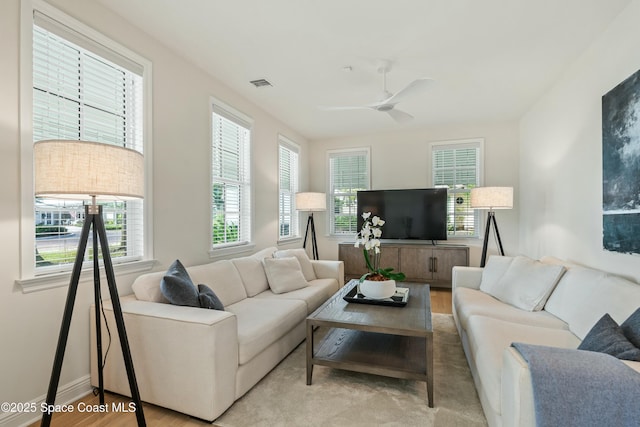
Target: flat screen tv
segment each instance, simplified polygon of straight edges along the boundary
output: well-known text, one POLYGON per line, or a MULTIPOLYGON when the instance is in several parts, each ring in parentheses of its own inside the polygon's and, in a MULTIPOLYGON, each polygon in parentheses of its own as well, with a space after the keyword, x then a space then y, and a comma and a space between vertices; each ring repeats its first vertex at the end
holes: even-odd
POLYGON ((447 188, 428 188, 426 189, 379 190, 359 191, 357 195, 358 230, 363 226, 362 212, 370 212, 386 221, 382 229, 382 239, 417 240, 435 241, 447 239, 447 188))

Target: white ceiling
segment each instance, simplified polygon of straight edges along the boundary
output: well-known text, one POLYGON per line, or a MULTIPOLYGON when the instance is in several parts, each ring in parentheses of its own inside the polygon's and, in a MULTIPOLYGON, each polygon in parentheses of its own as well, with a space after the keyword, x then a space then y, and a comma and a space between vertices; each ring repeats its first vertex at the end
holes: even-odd
POLYGON ((561 75, 564 69, 583 52, 631 0, 179 0, 97 0, 104 5, 165 44, 309 139, 319 139, 459 123, 511 120, 519 118, 561 75), (413 80, 422 77, 433 77, 434 83, 418 95, 402 101, 396 107, 416 117, 410 123, 398 124, 386 114, 371 110, 323 111, 317 106, 361 105, 378 101, 382 87, 382 77, 375 64, 380 59, 391 59, 395 65, 387 77, 387 89, 394 93, 413 80), (274 87, 256 89, 249 81, 262 78, 269 80, 274 87), (353 72, 342 71, 344 66, 352 66, 353 72))

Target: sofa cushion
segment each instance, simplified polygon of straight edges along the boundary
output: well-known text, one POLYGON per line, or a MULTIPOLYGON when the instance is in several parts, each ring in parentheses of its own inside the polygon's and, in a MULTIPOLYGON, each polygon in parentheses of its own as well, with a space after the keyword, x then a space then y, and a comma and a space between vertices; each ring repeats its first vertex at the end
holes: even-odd
POLYGON ((496 413, 501 413, 501 380, 503 351, 515 341, 531 344, 543 345, 574 349, 579 345, 580 341, 574 334, 567 330, 555 329, 522 324, 476 315, 470 317, 468 332, 470 350, 477 369, 477 374, 491 406, 496 413))
MULTIPOLYGON (((510 262, 506 270, 494 284, 488 284, 483 287, 485 280, 484 276, 480 289, 505 302, 521 309, 529 311, 537 311, 541 310, 565 270, 564 265, 544 264, 538 261, 522 256, 517 256, 510 262)), ((500 262, 500 267, 504 266, 507 262, 500 262)))
POLYGON ((250 297, 254 296, 270 288, 269 286, 263 265, 262 260, 251 256, 231 260, 237 269, 245 288, 247 295, 250 297))
POLYGON ((179 260, 175 260, 171 265, 162 279, 160 284, 160 288, 163 295, 171 304, 185 306, 200 307, 198 290, 191 279, 185 268, 179 260))
POLYGON ((160 283, 166 272, 156 272, 144 274, 137 277, 132 285, 132 289, 135 295, 136 299, 144 301, 163 303, 169 304, 169 302, 162 294, 160 287, 160 283))
POLYGON ((289 292, 277 294, 270 290, 268 290, 257 295, 256 298, 281 298, 301 300, 307 304, 307 313, 309 314, 313 312, 336 292, 338 291, 339 287, 336 279, 317 279, 312 281, 311 281, 307 287, 289 292))
POLYGON ((608 274, 602 271, 576 266, 568 269, 554 290, 544 309, 569 324, 570 330, 583 339, 596 322, 607 312, 618 323, 624 322, 638 307, 638 301, 640 301, 640 285, 618 276, 608 274))
POLYGON ((225 307, 248 297, 241 278, 237 270, 231 261, 227 260, 222 260, 215 262, 186 268, 194 283, 203 283, 210 287, 215 293, 225 307))
POLYGON ((304 321, 307 315, 307 306, 303 301, 291 299, 277 298, 248 298, 226 307, 227 311, 235 314, 237 318, 238 329, 239 365, 247 363, 273 343, 304 321))
POLYGON ((625 336, 635 347, 640 348, 640 308, 638 308, 633 314, 622 323, 621 328, 625 336))
POLYGON ((270 288, 269 287, 268 282, 262 262, 265 257, 272 258, 276 248, 272 247, 268 247, 257 252, 247 257, 235 258, 231 260, 237 269, 241 277, 248 297, 252 297, 270 288))
POLYGON ((605 353, 620 359, 635 361, 640 361, 640 348, 635 347, 625 336, 621 327, 606 313, 594 326, 587 334, 577 349, 605 353))
POLYGON ((463 329, 468 329, 468 319, 474 315, 481 315, 523 324, 533 324, 537 326, 558 329, 563 329, 568 330, 568 325, 558 318, 543 310, 533 312, 525 311, 500 301, 488 294, 476 289, 466 288, 456 288, 453 292, 453 306, 463 329))
POLYGON ((302 272, 304 276, 306 281, 310 281, 317 278, 312 264, 305 250, 300 248, 301 249, 295 249, 281 250, 274 252, 273 256, 276 258, 296 257, 300 264, 302 272))
POLYGON ((207 286, 203 284, 199 284, 198 288, 200 308, 214 309, 217 310, 224 311, 224 307, 223 305, 213 290, 207 286))
POLYGON ((500 290, 498 287, 500 280, 510 266, 514 259, 513 257, 505 256, 497 256, 490 256, 485 266, 482 271, 482 276, 480 286, 480 290, 491 295, 497 294, 500 290))
POLYGON ((271 290, 277 294, 288 292, 307 287, 308 283, 303 274, 299 263, 296 257, 290 257, 286 258, 267 258, 263 259, 264 268, 271 290))
POLYGON ((249 256, 255 258, 261 261, 262 259, 267 258, 273 258, 275 253, 277 249, 274 247, 268 247, 266 248, 261 250, 249 256))

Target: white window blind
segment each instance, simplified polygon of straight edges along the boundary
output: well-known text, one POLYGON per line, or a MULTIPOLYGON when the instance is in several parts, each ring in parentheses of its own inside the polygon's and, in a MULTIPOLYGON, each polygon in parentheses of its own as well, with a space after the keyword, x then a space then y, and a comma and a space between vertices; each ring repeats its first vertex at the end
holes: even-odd
POLYGON ((299 179, 299 149, 295 144, 280 136, 279 150, 279 239, 295 238, 299 236, 298 217, 295 204, 295 195, 298 191, 299 179))
POLYGON ((231 245, 245 244, 251 241, 251 192, 250 169, 250 123, 217 105, 214 104, 212 118, 212 248, 231 245))
POLYGON ((333 151, 328 154, 329 170, 329 182, 330 196, 329 217, 331 234, 355 234, 357 230, 357 192, 361 190, 369 190, 370 184, 369 149, 357 150, 333 151))
POLYGON ((481 157, 481 141, 469 142, 438 144, 432 144, 432 156, 433 186, 448 188, 448 207, 447 224, 449 237, 472 237, 478 235, 478 216, 475 210, 471 209, 470 202, 470 190, 480 185, 481 157))
MULTIPOLYGON (((104 46, 35 10, 33 30, 33 140, 62 139, 94 141, 126 147, 143 152, 143 67, 104 46)), ((84 209, 81 201, 35 198, 35 274, 69 269, 75 260, 77 244, 77 234, 84 220, 84 209)), ((144 257, 144 229, 143 200, 103 203, 103 215, 107 231, 109 245, 114 263, 136 260, 144 257)), ((90 244, 85 259, 91 260, 93 256, 90 244)))

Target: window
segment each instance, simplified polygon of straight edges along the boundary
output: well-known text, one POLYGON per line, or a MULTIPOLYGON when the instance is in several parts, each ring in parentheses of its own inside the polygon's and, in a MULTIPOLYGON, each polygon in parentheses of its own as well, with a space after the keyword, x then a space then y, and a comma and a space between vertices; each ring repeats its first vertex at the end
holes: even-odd
MULTIPOLYGON (((125 147, 145 153, 147 118, 151 116, 144 97, 149 86, 146 79, 151 67, 147 61, 46 4, 34 0, 35 9, 29 18, 31 31, 28 47, 23 47, 25 69, 32 71, 22 93, 26 120, 22 122, 26 136, 24 140, 25 147, 38 140, 59 139, 93 141, 125 147)), ((84 220, 83 201, 33 197, 32 178, 32 158, 23 159, 23 205, 26 211, 33 211, 33 221, 26 219, 22 225, 24 231, 22 273, 23 278, 70 270, 75 259, 78 241, 76 236, 84 220)), ((114 264, 142 260, 150 256, 144 249, 151 246, 145 228, 145 202, 140 200, 103 203, 103 215, 114 264)), ((93 257, 90 244, 85 259, 88 264, 93 257)), ((33 152, 31 146, 25 152, 33 152)))
POLYGON ((470 207, 470 190, 480 185, 483 139, 471 140, 457 141, 442 143, 435 143, 431 144, 432 160, 432 182, 435 187, 444 187, 448 189, 448 207, 447 224, 449 237, 478 237, 478 231, 479 215, 470 207))
POLYGON ((246 244, 251 241, 251 193, 250 168, 250 149, 251 123, 238 112, 214 102, 212 117, 212 249, 216 248, 246 244))
POLYGON ((370 189, 370 161, 369 148, 365 149, 329 151, 328 155, 329 197, 329 231, 335 235, 356 234, 357 230, 357 191, 370 189))
POLYGON ((279 195, 278 206, 279 212, 278 216, 279 220, 279 239, 286 239, 299 237, 298 217, 295 204, 295 195, 298 191, 299 179, 299 165, 298 161, 299 157, 299 150, 298 146, 284 137, 280 136, 279 147, 279 195))

